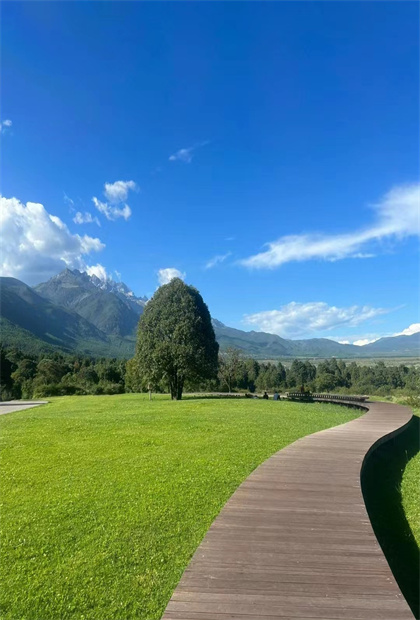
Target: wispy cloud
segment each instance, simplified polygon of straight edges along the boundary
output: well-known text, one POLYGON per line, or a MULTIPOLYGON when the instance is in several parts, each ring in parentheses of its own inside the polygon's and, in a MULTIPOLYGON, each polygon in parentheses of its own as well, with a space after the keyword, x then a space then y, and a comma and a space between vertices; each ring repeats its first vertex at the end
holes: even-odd
POLYGON ((374 308, 370 306, 359 306, 341 307, 330 306, 324 302, 316 302, 302 303, 292 302, 281 307, 277 310, 270 310, 244 316, 243 323, 256 326, 258 330, 276 334, 283 337, 290 338, 298 337, 331 330, 340 327, 354 327, 377 316, 390 312, 390 310, 382 308, 374 308))
POLYGON ((99 219, 95 216, 94 216, 89 212, 85 212, 83 213, 78 211, 73 219, 73 222, 77 224, 91 223, 95 223, 99 226, 101 226, 99 219))
POLYGON ((372 251, 372 244, 388 238, 399 240, 406 237, 420 234, 420 183, 394 187, 373 207, 375 219, 371 226, 349 233, 336 235, 314 234, 305 234, 286 236, 267 244, 268 250, 239 261, 244 266, 257 269, 272 269, 292 261, 304 261, 317 259, 331 261, 335 261, 346 258, 365 258, 373 256, 372 251))
POLYGON ((131 208, 125 202, 128 196, 129 191, 138 191, 139 189, 137 185, 134 181, 117 181, 113 183, 105 183, 104 188, 104 194, 107 199, 107 202, 100 201, 97 197, 93 197, 92 200, 96 208, 109 220, 114 221, 119 218, 122 218, 128 220, 132 213, 131 208))
POLYGON ((186 274, 182 272, 175 268, 163 268, 158 271, 158 278, 159 286, 169 283, 172 279, 177 278, 181 278, 179 279, 185 280, 186 274))
POLYGON ((10 119, 6 119, 6 120, 0 122, 0 133, 6 133, 11 128, 13 123, 12 122, 10 119))
POLYGON ((100 201, 95 197, 93 197, 92 200, 95 206, 108 220, 113 221, 121 217, 126 220, 128 220, 132 213, 130 207, 126 204, 120 207, 114 206, 104 202, 100 201))
POLYGON ((232 255, 232 251, 231 253, 230 251, 225 254, 221 255, 217 255, 212 258, 206 263, 205 268, 208 269, 214 268, 216 266, 224 262, 228 257, 232 255))
POLYGON ((194 150, 194 146, 189 148, 184 148, 179 150, 175 153, 173 154, 169 157, 169 161, 181 161, 185 163, 190 163, 192 160, 193 156, 192 154, 194 150))
POLYGON ((206 141, 202 142, 187 148, 182 148, 177 151, 173 154, 169 156, 169 161, 179 161, 185 163, 191 163, 194 153, 197 149, 207 145, 210 142, 206 141))
POLYGON ((64 194, 64 201, 70 208, 70 212, 74 206, 74 200, 67 195, 65 191, 64 194))

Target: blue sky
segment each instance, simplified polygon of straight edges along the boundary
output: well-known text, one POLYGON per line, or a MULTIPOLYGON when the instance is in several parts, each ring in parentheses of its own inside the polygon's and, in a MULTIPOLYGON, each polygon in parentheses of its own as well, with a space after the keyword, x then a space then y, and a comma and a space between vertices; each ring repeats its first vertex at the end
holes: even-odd
POLYGON ((233 327, 274 332, 287 337, 328 337, 352 342, 398 333, 418 322, 419 98, 419 4, 406 2, 226 2, 145 3, 123 2, 7 2, 2 4, 1 184, 4 243, 1 272, 35 285, 69 265, 123 280, 137 295, 149 295, 176 270, 200 290, 214 317, 233 327))

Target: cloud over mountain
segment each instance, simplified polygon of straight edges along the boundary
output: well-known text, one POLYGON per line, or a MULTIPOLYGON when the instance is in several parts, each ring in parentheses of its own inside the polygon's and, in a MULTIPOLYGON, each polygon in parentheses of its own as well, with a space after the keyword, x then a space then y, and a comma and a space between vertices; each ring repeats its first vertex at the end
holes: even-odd
POLYGON ((85 270, 88 275, 91 276, 95 276, 100 280, 104 282, 107 282, 108 280, 112 280, 112 278, 110 274, 108 274, 104 266, 98 263, 98 264, 90 266, 87 266, 85 270))
POLYGON ((406 335, 411 335, 420 332, 420 323, 414 323, 409 326, 409 327, 404 329, 400 332, 393 334, 393 336, 406 335))
POLYGON ((0 221, 3 239, 0 266, 1 275, 15 277, 29 284, 33 284, 49 277, 66 267, 75 268, 85 268, 85 257, 92 253, 102 250, 105 246, 99 239, 85 235, 72 234, 64 222, 59 218, 47 212, 43 205, 39 203, 29 202, 25 204, 14 198, 7 198, 0 196, 0 221))

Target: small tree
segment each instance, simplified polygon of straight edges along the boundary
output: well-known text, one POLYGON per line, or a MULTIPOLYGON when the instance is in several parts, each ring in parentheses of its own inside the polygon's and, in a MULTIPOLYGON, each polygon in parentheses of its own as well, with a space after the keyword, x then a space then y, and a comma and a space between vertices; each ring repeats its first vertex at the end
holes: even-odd
POLYGON ((185 380, 196 380, 216 377, 217 369, 218 344, 216 341, 209 311, 200 294, 195 288, 187 285, 180 278, 175 278, 168 284, 161 286, 147 304, 139 322, 136 352, 136 359, 140 375, 153 386, 162 379, 167 380, 172 399, 181 400, 185 380))
POLYGON ((239 350, 229 346, 225 351, 220 354, 219 359, 219 380, 228 387, 229 394, 232 390, 232 389, 236 387, 238 381, 241 362, 241 354, 239 350))

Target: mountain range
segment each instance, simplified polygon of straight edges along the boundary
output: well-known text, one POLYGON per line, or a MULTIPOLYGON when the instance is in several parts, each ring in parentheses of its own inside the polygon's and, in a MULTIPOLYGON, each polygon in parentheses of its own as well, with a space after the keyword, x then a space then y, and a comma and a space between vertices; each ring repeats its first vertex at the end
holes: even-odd
MULTIPOLYGON (((147 297, 138 297, 124 284, 110 280, 104 281, 80 271, 66 269, 49 280, 32 288, 17 279, 5 277, 0 278, 1 296, 0 316, 1 326, 1 341, 4 346, 14 346, 32 352, 59 350, 97 356, 118 357, 131 357, 134 353, 137 324, 147 302, 147 297)), ((342 358, 398 356, 405 357, 418 356, 420 349, 420 333, 407 336, 386 337, 368 345, 360 346, 339 343, 325 338, 316 338, 300 340, 285 339, 273 334, 253 331, 248 332, 228 327, 214 318, 213 325, 221 350, 231 347, 239 349, 246 355, 261 359, 286 358, 320 358, 337 357, 342 358)))

